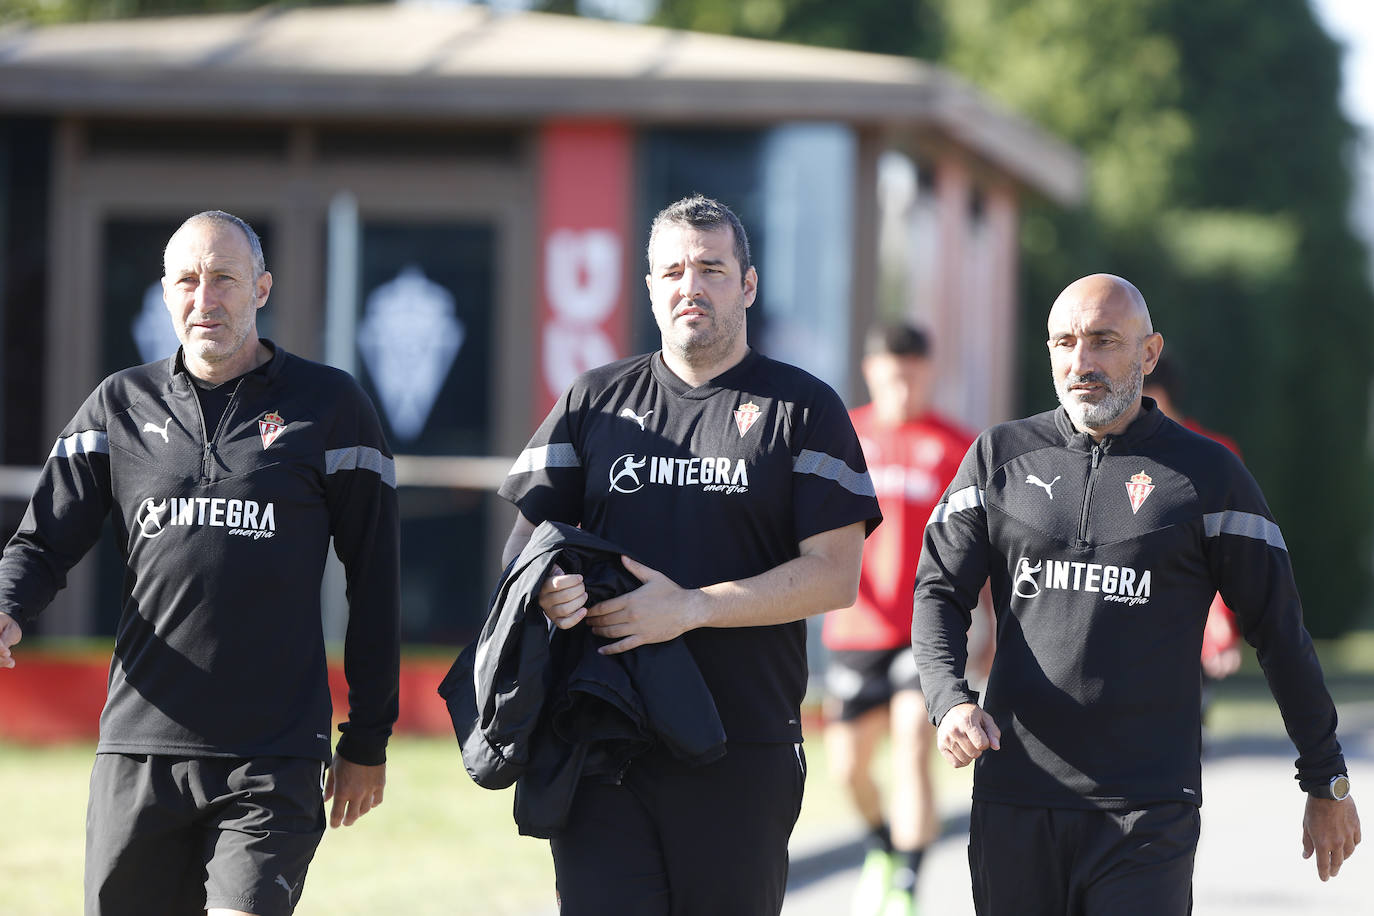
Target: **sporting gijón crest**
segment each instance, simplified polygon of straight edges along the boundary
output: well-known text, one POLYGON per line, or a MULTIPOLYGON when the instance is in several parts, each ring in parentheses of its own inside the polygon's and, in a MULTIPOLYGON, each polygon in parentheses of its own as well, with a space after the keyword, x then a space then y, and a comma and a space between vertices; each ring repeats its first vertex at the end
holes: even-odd
POLYGON ((264 449, 268 448, 283 431, 286 424, 285 420, 278 414, 270 411, 259 420, 259 430, 264 449))
POLYGON ((748 431, 757 420, 761 412, 761 408, 751 401, 743 404, 738 408, 734 410, 734 417, 741 439, 748 431))
POLYGON ((1154 488, 1151 477, 1142 471, 1132 476, 1126 486, 1133 514, 1137 513, 1154 488))

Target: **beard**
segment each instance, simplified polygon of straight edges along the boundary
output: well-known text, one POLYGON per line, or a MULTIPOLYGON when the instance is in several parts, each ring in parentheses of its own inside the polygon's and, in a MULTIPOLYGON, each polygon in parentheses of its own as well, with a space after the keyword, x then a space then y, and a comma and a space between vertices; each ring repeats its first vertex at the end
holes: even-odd
POLYGON ((1081 430, 1100 429, 1111 426, 1135 404, 1139 402, 1143 387, 1142 362, 1138 357, 1122 377, 1112 378, 1101 372, 1094 372, 1079 376, 1067 375, 1062 382, 1055 380, 1055 387, 1059 402, 1067 412, 1077 428, 1081 430), (1105 390, 1102 398, 1096 403, 1078 400, 1069 389, 1072 384, 1091 383, 1102 384, 1105 390))
POLYGON ((733 348, 745 325, 745 311, 741 301, 721 310, 710 304, 697 303, 697 307, 704 309, 710 318, 707 326, 688 331, 674 328, 671 316, 666 327, 661 327, 663 347, 676 355, 690 365, 707 365, 727 355, 733 348))

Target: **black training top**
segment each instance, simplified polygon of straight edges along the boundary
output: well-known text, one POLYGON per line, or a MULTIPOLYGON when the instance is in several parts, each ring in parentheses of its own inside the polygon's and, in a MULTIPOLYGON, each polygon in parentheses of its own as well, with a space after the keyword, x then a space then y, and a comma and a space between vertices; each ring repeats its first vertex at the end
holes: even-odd
POLYGON ((192 379, 177 356, 110 375, 87 400, 55 444, 26 515, 0 560, 0 609, 26 624, 47 606, 71 567, 94 545, 109 514, 127 569, 98 751, 206 756, 292 756, 329 760, 331 710, 321 618, 321 579, 331 535, 347 572, 350 613, 344 655, 351 705, 338 752, 357 764, 381 764, 398 707, 398 536, 394 466, 371 402, 350 375, 276 349, 268 364, 237 379, 218 427, 207 430, 192 379))
POLYGON ((1234 611, 1245 638, 1254 646, 1295 745, 1300 778, 1313 779, 1345 771, 1336 731, 1336 716, 1303 618, 1286 546, 1254 479, 1230 450, 1171 421, 1146 397, 1142 413, 1123 434, 1096 442, 1074 428, 1062 409, 994 427, 980 435, 927 525, 914 598, 913 640, 932 720, 938 723, 952 706, 977 700, 962 677, 966 657, 965 632, 980 589, 989 578, 997 619, 997 648, 984 705, 1001 729, 1001 750, 986 752, 975 762, 975 799, 1032 806, 1121 808, 1166 801, 1201 803, 1200 647, 1208 608, 1217 590, 1234 611))
MULTIPOLYGON (((750 352, 743 361, 712 381, 693 389, 669 370, 658 353, 632 357, 583 373, 553 408, 511 470, 500 491, 534 524, 548 519, 573 524, 634 551, 638 558, 686 589, 758 575, 798 556, 801 540, 863 520, 873 529, 881 517, 859 444, 841 400, 828 386, 801 370, 750 352)), ((729 741, 800 741, 799 706, 806 687, 805 624, 800 621, 769 627, 696 629, 684 637, 717 703, 729 741)))

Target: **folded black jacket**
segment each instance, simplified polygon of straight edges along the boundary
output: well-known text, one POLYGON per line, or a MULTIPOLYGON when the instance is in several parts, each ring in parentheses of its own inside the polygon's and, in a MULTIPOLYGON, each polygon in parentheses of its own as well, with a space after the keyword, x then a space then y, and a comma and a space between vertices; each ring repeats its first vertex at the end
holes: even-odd
POLYGON ((549 838, 564 826, 578 783, 585 778, 619 778, 633 757, 660 742, 678 758, 696 765, 710 762, 724 755, 726 737, 713 699, 689 651, 679 638, 606 657, 596 650, 611 641, 595 636, 586 625, 550 632, 536 596, 555 563, 566 573, 582 574, 590 605, 637 588, 641 582, 625 569, 619 557, 633 554, 573 526, 547 521, 539 525, 519 557, 508 567, 490 602, 489 615, 479 637, 462 652, 438 689, 446 701, 468 774, 484 788, 501 789, 516 783, 515 818, 521 834, 549 838))

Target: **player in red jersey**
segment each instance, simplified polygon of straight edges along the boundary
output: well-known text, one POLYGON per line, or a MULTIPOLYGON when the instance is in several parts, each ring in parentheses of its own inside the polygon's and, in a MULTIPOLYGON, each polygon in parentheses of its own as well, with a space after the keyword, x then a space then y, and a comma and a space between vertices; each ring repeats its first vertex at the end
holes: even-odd
POLYGON ((854 606, 827 614, 821 634, 831 656, 826 675, 827 746, 832 772, 847 789, 870 831, 869 846, 852 910, 855 916, 904 916, 914 911, 914 887, 923 851, 939 834, 928 762, 936 731, 927 719, 911 644, 912 594, 925 524, 974 437, 930 410, 933 373, 927 336, 914 328, 893 325, 870 334, 862 369, 873 402, 851 412, 885 520, 865 545, 858 601, 854 606), (890 734, 892 763, 890 827, 871 768, 874 752, 885 731, 890 734))
MULTIPOLYGON (((1242 658, 1239 629, 1233 613, 1218 593, 1210 606, 1202 644, 1201 663, 1205 677, 1211 680, 1223 679, 1239 670, 1242 658)), ((1166 415, 1192 431, 1223 444, 1238 457, 1242 457, 1238 446, 1232 438, 1204 427, 1192 418, 1183 416, 1176 403, 1181 389, 1181 378, 1171 362, 1161 355, 1154 371, 1144 379, 1142 394, 1152 398, 1166 415)))

